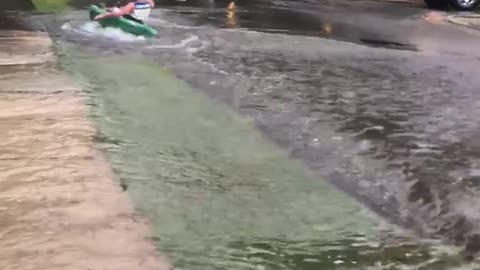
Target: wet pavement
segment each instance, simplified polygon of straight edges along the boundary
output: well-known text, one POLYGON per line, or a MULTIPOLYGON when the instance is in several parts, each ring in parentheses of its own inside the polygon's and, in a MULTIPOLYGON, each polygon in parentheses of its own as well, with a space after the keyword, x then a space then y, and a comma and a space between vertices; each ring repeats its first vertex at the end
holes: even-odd
POLYGON ((149 22, 162 33, 154 40, 139 39, 111 30, 100 29, 85 20, 83 11, 25 17, 27 23, 46 28, 64 50, 61 54, 65 61, 64 67, 92 85, 89 104, 101 135, 96 140, 104 149, 137 209, 151 220, 158 248, 172 258, 179 269, 311 269, 315 267, 353 269, 360 266, 366 269, 452 269, 469 265, 458 256, 470 257, 478 251, 479 208, 477 180, 479 176, 478 125, 475 117, 479 114, 477 69, 480 55, 477 49, 479 33, 461 28, 416 6, 343 1, 321 5, 314 1, 289 1, 232 3, 203 1, 193 4, 188 1, 160 5, 149 22), (413 244, 390 226, 384 233, 376 224, 381 223, 373 214, 358 210, 359 205, 369 208, 387 220, 417 234, 413 244), (464 247, 466 253, 445 252, 437 242, 424 244, 422 240, 435 238, 464 247), (359 204, 329 188, 326 181, 357 200, 359 204), (391 252, 385 247, 394 242, 391 252))

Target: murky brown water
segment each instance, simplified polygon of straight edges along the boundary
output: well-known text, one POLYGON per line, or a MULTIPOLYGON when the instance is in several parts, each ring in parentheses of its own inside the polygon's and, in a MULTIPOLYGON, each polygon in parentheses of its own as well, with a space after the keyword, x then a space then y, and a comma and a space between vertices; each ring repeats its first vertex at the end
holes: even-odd
POLYGON ((0 40, 0 131, 2 139, 0 148, 0 269, 50 269, 167 269, 167 263, 157 255, 154 247, 148 239, 149 228, 140 218, 135 216, 128 202, 127 197, 115 183, 109 166, 101 154, 94 148, 93 141, 95 130, 87 119, 80 87, 49 65, 53 59, 49 49, 50 43, 47 36, 22 33, 20 37, 12 38, 13 32, 2 32, 0 40))

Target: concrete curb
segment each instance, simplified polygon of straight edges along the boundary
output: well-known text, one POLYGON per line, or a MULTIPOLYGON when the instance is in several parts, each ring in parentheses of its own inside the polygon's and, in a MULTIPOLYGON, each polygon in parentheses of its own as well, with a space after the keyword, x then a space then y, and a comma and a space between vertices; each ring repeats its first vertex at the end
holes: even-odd
POLYGON ((447 20, 451 23, 471 28, 473 29, 480 30, 480 15, 477 15, 473 13, 469 13, 468 15, 451 15, 447 16, 447 20))

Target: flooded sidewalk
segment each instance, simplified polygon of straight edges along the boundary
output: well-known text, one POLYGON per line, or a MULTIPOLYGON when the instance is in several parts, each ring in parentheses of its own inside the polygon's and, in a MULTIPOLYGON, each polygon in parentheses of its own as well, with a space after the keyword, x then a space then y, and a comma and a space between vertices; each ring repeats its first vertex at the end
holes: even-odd
POLYGON ((136 215, 129 204, 127 196, 115 182, 109 165, 94 145, 95 130, 88 119, 81 85, 76 84, 61 72, 54 68, 56 59, 51 49, 51 42, 48 36, 41 33, 1 31, 0 38, 0 129, 2 140, 0 144, 0 269, 7 270, 50 269, 113 269, 117 270, 150 269, 169 269, 168 264, 157 253, 149 238, 149 226, 136 215))

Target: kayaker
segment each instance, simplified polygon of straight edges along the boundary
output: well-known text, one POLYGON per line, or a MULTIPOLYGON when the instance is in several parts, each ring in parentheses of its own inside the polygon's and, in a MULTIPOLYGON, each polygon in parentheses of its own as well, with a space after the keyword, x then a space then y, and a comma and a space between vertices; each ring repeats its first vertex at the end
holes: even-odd
POLYGON ((118 8, 109 8, 106 12, 95 17, 97 21, 102 19, 109 18, 122 17, 141 23, 149 17, 151 12, 151 9, 154 8, 155 4, 153 0, 128 0, 126 4, 118 8))

